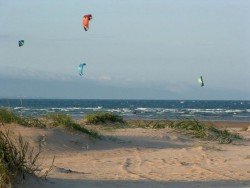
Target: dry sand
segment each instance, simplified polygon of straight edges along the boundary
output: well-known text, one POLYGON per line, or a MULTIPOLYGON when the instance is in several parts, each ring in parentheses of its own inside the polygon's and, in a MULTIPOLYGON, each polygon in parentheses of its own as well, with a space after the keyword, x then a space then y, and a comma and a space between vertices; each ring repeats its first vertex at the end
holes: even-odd
POLYGON ((29 140, 32 145, 37 146, 40 141, 44 150, 40 161, 44 170, 48 169, 54 155, 56 156, 54 166, 48 177, 47 181, 29 177, 21 187, 33 188, 48 187, 54 188, 61 187, 59 188, 105 187, 109 188, 116 187, 138 187, 136 188, 167 187, 250 187, 250 131, 246 131, 249 123, 236 124, 238 123, 219 122, 219 126, 223 126, 230 125, 230 129, 239 133, 244 136, 245 140, 232 144, 219 144, 216 142, 206 142, 177 133, 170 129, 147 129, 137 128, 106 130, 99 130, 107 137, 102 140, 95 140, 91 139, 86 135, 78 133, 71 133, 61 128, 46 129, 30 128, 15 125, 11 125, 11 130, 17 134, 19 133, 29 140))

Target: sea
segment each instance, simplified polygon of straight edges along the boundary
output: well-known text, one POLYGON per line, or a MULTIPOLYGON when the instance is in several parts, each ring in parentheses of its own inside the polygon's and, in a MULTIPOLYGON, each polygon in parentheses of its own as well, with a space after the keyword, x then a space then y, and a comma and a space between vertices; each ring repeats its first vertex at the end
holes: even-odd
POLYGON ((218 100, 108 100, 66 99, 68 100, 62 99, 0 99, 0 107, 9 108, 17 114, 25 116, 40 117, 47 114, 54 113, 62 113, 67 114, 77 119, 82 118, 87 114, 101 111, 112 112, 122 116, 126 119, 174 119, 195 118, 199 120, 237 121, 250 121, 250 101, 218 100))

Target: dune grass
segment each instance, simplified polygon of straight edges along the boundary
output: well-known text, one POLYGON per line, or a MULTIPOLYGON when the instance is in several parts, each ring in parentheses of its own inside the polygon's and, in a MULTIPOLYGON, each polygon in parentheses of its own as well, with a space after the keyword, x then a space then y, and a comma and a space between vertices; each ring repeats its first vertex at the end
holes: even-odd
POLYGON ((174 121, 166 120, 128 120, 127 122, 127 126, 133 128, 157 129, 163 129, 167 127, 177 130, 182 133, 194 136, 195 137, 204 140, 214 141, 218 141, 220 143, 227 144, 232 142, 236 140, 240 140, 242 139, 239 134, 232 133, 227 130, 222 130, 215 127, 211 124, 210 126, 205 125, 204 123, 195 119, 185 119, 181 120, 172 120, 174 121))
POLYGON ((40 148, 36 153, 34 150, 35 149, 30 147, 28 142, 24 141, 22 137, 19 135, 18 139, 11 138, 10 133, 9 131, 1 130, 0 133, 0 187, 6 187, 6 185, 19 184, 25 179, 25 175, 29 174, 34 175, 42 170, 40 168, 39 170, 39 165, 37 165, 37 160, 41 152, 40 148))
POLYGON ((137 120, 128 120, 126 121, 126 125, 131 128, 140 128, 157 129, 163 129, 167 127, 168 127, 169 124, 172 123, 171 121, 167 120, 147 120, 139 119, 137 120))
POLYGON ((89 114, 84 117, 84 118, 87 122, 88 123, 92 124, 109 123, 124 123, 123 117, 113 113, 109 112, 94 112, 96 113, 89 114))
POLYGON ((28 127, 33 127, 44 128, 50 125, 50 126, 54 127, 62 125, 63 126, 67 128, 82 132, 87 134, 94 138, 101 138, 101 135, 99 134, 95 131, 87 128, 73 121, 73 120, 69 115, 63 114, 50 114, 41 119, 30 117, 21 117, 17 115, 11 111, 5 108, 0 108, 0 122, 1 124, 8 123, 14 123, 28 127), (50 120, 50 122, 46 122, 45 118, 50 120))
MULTIPOLYGON (((216 128, 212 126, 205 126, 204 123, 194 119, 188 119, 171 121, 167 120, 131 120, 125 121, 122 116, 113 113, 107 112, 96 112, 85 116, 86 122, 90 124, 105 124, 111 123, 112 126, 115 123, 119 123, 119 125, 115 126, 116 128, 135 127, 161 129, 168 127, 175 129, 194 136, 194 137, 199 138, 205 140, 214 140, 220 143, 230 143, 235 140, 239 140, 242 139, 238 134, 232 133, 227 130, 223 130, 216 128), (124 126, 118 126, 122 124, 124 126)), ((101 138, 101 135, 97 132, 93 130, 87 128, 75 122, 69 115, 63 114, 49 114, 44 118, 50 120, 49 124, 53 127, 59 126, 61 125, 67 128, 82 132, 87 134, 94 138, 101 138)), ((38 119, 34 118, 30 118, 20 117, 16 115, 12 112, 6 109, 0 108, 0 123, 15 123, 26 126, 31 127, 40 127, 42 128, 47 126, 48 122, 45 123, 38 119)))
POLYGON ((82 126, 74 121, 69 115, 63 114, 49 114, 51 115, 47 115, 46 118, 52 120, 51 125, 54 127, 61 126, 84 133, 88 134, 89 135, 93 138, 97 138, 100 139, 101 137, 101 135, 97 132, 91 129, 85 128, 87 127, 82 126))
POLYGON ((159 121, 158 121, 154 123, 152 127, 154 129, 162 129, 166 128, 166 124, 159 121))
POLYGON ((186 119, 184 120, 172 121, 172 123, 168 126, 171 128, 177 129, 178 130, 185 131, 184 133, 190 134, 197 138, 204 139, 202 140, 207 140, 218 141, 219 143, 226 144, 230 143, 233 141, 242 139, 239 135, 239 134, 232 133, 227 130, 222 130, 218 129, 211 125, 212 126, 206 126, 201 122, 195 119, 186 119))
POLYGON ((18 118, 13 112, 5 108, 0 108, 0 121, 2 124, 5 123, 9 123, 16 122, 18 118))
POLYGON ((31 117, 21 117, 17 115, 11 111, 5 108, 0 108, 0 122, 1 124, 8 123, 16 123, 24 126, 31 127, 36 127, 43 128, 47 126, 39 120, 39 119, 31 117))
MULTIPOLYGON (((213 126, 207 126, 203 123, 195 119, 188 119, 171 121, 169 120, 131 120, 125 121, 122 117, 112 113, 106 112, 100 112, 91 114, 85 116, 87 123, 94 124, 102 124, 111 123, 111 125, 114 125, 114 123, 120 123, 125 126, 112 126, 114 128, 138 127, 142 128, 163 129, 167 127, 177 130, 181 131, 182 133, 191 135, 195 137, 203 140, 216 141, 223 144, 227 144, 233 142, 233 141, 242 139, 238 134, 232 133, 227 130, 223 130, 216 128, 213 126)), ((94 137, 100 138, 99 134, 94 131, 86 129, 73 121, 70 116, 64 115, 57 115, 59 114, 50 116, 54 118, 54 125, 58 125, 61 124, 72 128, 79 131, 84 132, 94 137)))

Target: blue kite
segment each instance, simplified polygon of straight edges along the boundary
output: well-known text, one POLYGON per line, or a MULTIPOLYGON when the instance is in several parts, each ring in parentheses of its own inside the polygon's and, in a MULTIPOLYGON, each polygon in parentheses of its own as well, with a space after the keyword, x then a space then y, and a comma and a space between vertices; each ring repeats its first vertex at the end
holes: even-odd
POLYGON ((83 69, 85 65, 86 67, 86 64, 84 63, 80 64, 78 67, 78 71, 80 76, 83 76, 83 69))

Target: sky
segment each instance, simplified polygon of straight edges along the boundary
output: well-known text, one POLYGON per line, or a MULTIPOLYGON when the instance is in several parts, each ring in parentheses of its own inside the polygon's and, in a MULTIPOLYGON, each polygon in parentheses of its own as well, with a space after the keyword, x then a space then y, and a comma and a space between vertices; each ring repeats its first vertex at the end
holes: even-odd
POLYGON ((28 98, 73 98, 124 99, 202 99, 207 100, 216 99, 221 100, 225 99, 250 100, 250 52, 250 1, 242 0, 124 0, 6 0, 0 0, 0 98, 14 98, 22 96, 28 98), (85 32, 81 24, 82 16, 89 13, 93 15, 89 31, 85 32), (84 76, 80 77, 77 72, 77 68, 80 63, 87 63, 84 76), (202 75, 206 85, 201 88, 196 79, 202 75), (25 40, 25 45, 19 49, 17 44, 20 39, 25 40))

